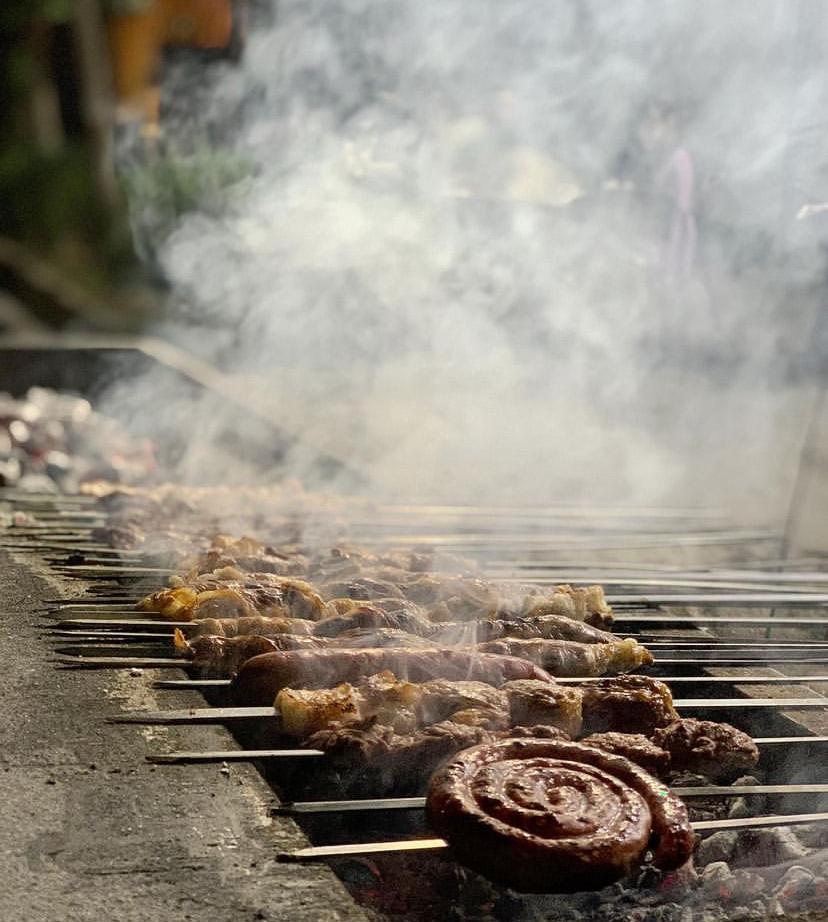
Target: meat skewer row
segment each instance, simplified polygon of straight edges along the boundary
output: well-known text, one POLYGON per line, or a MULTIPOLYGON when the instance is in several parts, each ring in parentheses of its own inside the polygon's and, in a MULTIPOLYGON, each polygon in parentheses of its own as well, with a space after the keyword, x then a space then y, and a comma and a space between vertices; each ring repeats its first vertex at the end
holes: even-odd
MULTIPOLYGON (((346 722, 318 731, 302 743, 301 747, 324 752, 331 783, 345 795, 370 790, 377 796, 396 796, 421 794, 435 768, 444 760, 467 747, 508 737, 554 738, 570 739, 563 731, 548 725, 520 726, 498 730, 469 721, 471 712, 459 712, 448 719, 404 733, 396 733, 393 728, 371 720, 362 723, 346 722)), ((713 780, 729 776, 705 755, 712 736, 730 768, 748 769, 756 765, 758 754, 750 738, 729 725, 695 720, 695 726, 686 726, 691 719, 680 719, 664 729, 665 743, 681 735, 695 739, 694 755, 682 761, 683 751, 677 747, 676 754, 648 740, 643 734, 600 733, 581 738, 582 743, 629 759, 654 775, 663 776, 694 767, 697 775, 703 766, 713 780)), ((320 779, 314 776, 317 787, 320 779)))
POLYGON ((327 612, 324 601, 308 582, 267 573, 246 575, 233 571, 217 571, 210 574, 204 574, 191 581, 190 585, 162 589, 140 600, 136 605, 136 610, 155 613, 166 620, 187 622, 199 618, 234 618, 256 616, 302 619, 314 621, 321 619, 327 612))
POLYGON ((607 643, 616 639, 615 635, 583 622, 574 620, 566 616, 544 613, 541 608, 534 613, 512 619, 481 619, 456 622, 433 621, 430 612, 411 603, 402 606, 394 599, 363 602, 336 599, 328 603, 328 608, 337 611, 315 624, 313 631, 316 635, 332 636, 353 628, 395 628, 453 645, 492 641, 507 637, 570 640, 586 643, 607 643))
POLYGON ((229 566, 248 572, 271 572, 283 575, 302 575, 314 582, 327 582, 354 580, 364 576, 396 582, 416 579, 418 575, 438 572, 471 575, 476 571, 476 563, 455 555, 422 553, 417 551, 390 551, 377 555, 357 548, 335 547, 321 554, 312 554, 301 545, 269 545, 250 537, 235 539, 225 535, 217 535, 212 540, 209 548, 202 553, 181 559, 179 567, 190 576, 229 566))
POLYGON ((279 716, 279 733, 313 746, 322 739, 330 750, 339 734, 364 729, 371 733, 378 724, 401 736, 444 721, 496 731, 519 727, 543 727, 556 729, 573 738, 583 737, 603 749, 629 758, 653 774, 664 777, 672 770, 690 771, 713 778, 733 776, 757 765, 758 750, 750 737, 726 724, 680 718, 673 705, 669 688, 657 679, 641 676, 623 676, 586 684, 561 686, 534 680, 511 680, 496 688, 478 682, 435 680, 419 684, 399 681, 388 671, 362 680, 357 684, 343 683, 334 688, 315 690, 285 688, 277 695, 274 704, 279 716))
POLYGON ((555 682, 550 675, 531 662, 513 657, 459 650, 435 648, 417 650, 393 648, 392 649, 314 649, 264 653, 247 660, 231 682, 230 696, 238 706, 271 705, 280 690, 287 687, 326 688, 388 670, 412 682, 426 681, 435 678, 479 681, 492 686, 498 686, 513 679, 536 679, 550 683, 555 682))
POLYGON ((583 643, 609 643, 619 639, 613 634, 563 616, 549 615, 530 619, 432 623, 426 620, 426 614, 411 608, 386 611, 376 603, 361 603, 350 607, 345 615, 336 614, 315 622, 297 618, 250 616, 235 618, 202 618, 187 623, 187 637, 192 638, 207 635, 229 638, 253 634, 269 635, 278 634, 314 635, 318 637, 334 637, 357 630, 393 630, 420 637, 442 645, 462 646, 510 637, 527 639, 536 638, 577 641, 583 643))
MULTIPOLYGON (((333 648, 399 648, 446 649, 431 641, 393 629, 346 632, 334 638, 285 634, 263 635, 244 635, 234 638, 203 636, 187 641, 179 630, 175 632, 174 641, 176 651, 190 660, 194 670, 204 676, 225 677, 234 675, 248 659, 264 653, 291 650, 321 650, 333 648)), ((457 649, 509 656, 531 661, 555 677, 591 677, 628 672, 654 661, 647 649, 632 638, 599 644, 584 644, 572 641, 538 639, 501 641, 451 649, 457 649)))
POLYGON ((336 586, 324 585, 317 590, 308 582, 271 573, 245 573, 231 566, 195 576, 170 580, 175 584, 144 597, 135 605, 138 610, 155 612, 168 620, 189 621, 206 617, 228 618, 255 615, 296 617, 318 620, 332 614, 343 616, 356 604, 377 600, 384 611, 405 610, 419 612, 415 606, 428 606, 427 622, 531 619, 555 615, 602 626, 611 623, 611 608, 605 603, 601 587, 576 588, 558 585, 551 594, 541 595, 537 589, 521 596, 505 595, 488 585, 482 595, 475 593, 476 581, 420 575, 418 581, 430 580, 429 592, 414 593, 394 583, 363 579, 336 586))
POLYGON ((273 707, 280 714, 280 732, 301 740, 318 731, 346 721, 361 723, 375 721, 389 726, 397 732, 406 732, 451 718, 500 730, 510 727, 542 725, 554 727, 574 737, 610 730, 623 733, 649 733, 678 719, 668 686, 656 679, 642 676, 622 676, 591 683, 562 685, 537 680, 521 679, 507 681, 498 688, 476 681, 432 680, 422 683, 398 680, 390 671, 363 678, 357 684, 343 683, 331 688, 317 689, 284 688, 276 697, 273 707))
POLYGON ((435 773, 429 784, 426 809, 433 829, 447 840, 460 862, 496 881, 523 891, 554 892, 599 888, 621 878, 641 863, 649 848, 655 867, 670 871, 683 865, 691 856, 696 842, 685 806, 665 787, 628 759, 587 745, 559 740, 511 738, 466 749, 435 773))

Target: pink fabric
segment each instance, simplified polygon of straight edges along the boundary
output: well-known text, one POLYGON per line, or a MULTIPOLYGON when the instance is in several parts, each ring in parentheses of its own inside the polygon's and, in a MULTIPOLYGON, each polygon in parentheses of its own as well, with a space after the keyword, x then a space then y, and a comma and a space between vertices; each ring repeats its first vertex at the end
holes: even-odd
POLYGON ((686 277, 691 273, 695 258, 697 239, 697 231, 694 213, 694 196, 695 174, 693 158, 685 148, 677 148, 673 153, 662 175, 662 181, 669 176, 675 177, 675 205, 665 246, 664 262, 667 273, 675 277, 686 277))
POLYGON ((670 164, 676 175, 676 204, 679 210, 685 212, 692 212, 693 208, 694 188, 694 166, 692 158, 688 151, 683 148, 679 148, 673 153, 670 164))

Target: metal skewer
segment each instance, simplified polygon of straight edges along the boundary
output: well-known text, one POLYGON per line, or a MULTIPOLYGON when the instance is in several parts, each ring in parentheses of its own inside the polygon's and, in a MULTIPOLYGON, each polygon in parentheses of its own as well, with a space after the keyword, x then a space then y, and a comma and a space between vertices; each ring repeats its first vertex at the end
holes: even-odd
MULTIPOLYGON (((292 754, 299 751, 321 758, 326 754, 319 750, 267 749, 260 750, 200 751, 201 752, 176 751, 165 753, 148 754, 146 760, 153 763, 174 764, 185 764, 191 762, 218 762, 229 761, 278 760, 284 757, 283 753, 292 754)), ((828 736, 803 736, 758 738, 753 738, 754 743, 760 747, 790 747, 805 744, 823 746, 828 743, 828 736)))
MULTIPOLYGON (((340 845, 316 846, 279 853, 276 859, 281 862, 304 862, 343 857, 414 852, 419 851, 434 851, 449 848, 448 842, 440 838, 415 839, 340 845)), ((811 813, 805 814, 781 815, 706 821, 690 823, 693 830, 700 833, 729 829, 767 828, 828 822, 828 813, 811 813)))
MULTIPOLYGON (((399 797, 297 802, 283 802, 270 809, 272 814, 282 815, 319 814, 345 812, 367 812, 391 810, 419 810, 425 808, 427 798, 423 797, 399 797)), ((804 784, 760 785, 753 785, 678 787, 671 787, 672 793, 683 799, 689 799, 716 796, 732 797, 786 795, 828 794, 828 784, 804 784)))
MULTIPOLYGON (((678 650, 682 652, 698 651, 702 653, 707 653, 722 649, 730 652, 734 650, 760 651, 828 649, 828 641, 768 641, 763 639, 736 641, 699 640, 675 640, 646 641, 647 649, 662 650, 678 650)), ((70 638, 79 644, 92 644, 98 646, 115 646, 119 643, 155 643, 167 646, 172 639, 172 632, 157 633, 146 631, 93 631, 67 630, 58 628, 49 632, 52 637, 70 638)), ((254 635, 238 635, 268 637, 285 635, 262 632, 254 635)), ((638 639, 619 636, 619 640, 624 639, 638 639)), ((435 644, 441 644, 440 640, 434 640, 435 644)))
MULTIPOLYGON (((736 625, 787 627, 828 627, 828 617, 788 617, 782 614, 776 617, 724 616, 718 615, 710 616, 667 614, 655 611, 651 613, 615 613, 614 625, 639 624, 673 625, 686 624, 719 625, 729 627, 736 625)), ((89 614, 96 617, 112 614, 123 619, 119 624, 129 631, 135 622, 131 619, 125 619, 123 615, 132 613, 136 619, 146 622, 145 627, 168 628, 178 627, 185 631, 194 622, 179 622, 147 618, 151 613, 135 609, 134 603, 114 602, 107 607, 105 599, 91 598, 64 600, 59 603, 59 611, 71 611, 80 616, 78 609, 90 608, 89 614), (100 604, 101 609, 93 608, 100 604)), ((79 626, 94 627, 96 622, 84 617, 70 620, 65 626, 79 626)), ((108 619, 99 623, 109 626, 119 623, 108 619)))
MULTIPOLYGON (((108 722, 118 724, 134 723, 139 724, 160 724, 164 725, 185 724, 222 723, 226 721, 245 720, 278 719, 279 713, 272 707, 237 707, 191 708, 180 710, 131 712, 108 718, 108 722)), ((788 709, 828 708, 828 698, 822 697, 798 698, 736 698, 675 699, 672 703, 677 710, 788 709)))
MULTIPOLYGON (((806 685, 828 683, 828 675, 800 676, 788 676, 784 675, 766 676, 751 675, 743 676, 722 676, 698 675, 696 676, 677 676, 659 677, 659 680, 668 684, 731 684, 735 685, 750 684, 771 684, 806 685)), ((172 690, 189 690, 229 688, 232 680, 226 679, 161 679, 153 682, 153 688, 172 690)), ((559 678, 555 681, 563 684, 601 681, 602 676, 581 679, 569 678, 559 678)))
MULTIPOLYGON (((764 665, 797 664, 824 665, 828 664, 828 657, 792 656, 774 656, 768 657, 726 657, 722 658, 706 657, 692 659, 677 657, 660 657, 655 665, 659 667, 674 665, 719 666, 723 667, 747 665, 764 665)), ((84 666, 88 668, 129 668, 146 664, 136 662, 136 658, 124 657, 91 657, 64 655, 57 660, 64 665, 84 666)), ((186 668, 189 661, 182 659, 159 659, 153 661, 160 666, 186 668)))

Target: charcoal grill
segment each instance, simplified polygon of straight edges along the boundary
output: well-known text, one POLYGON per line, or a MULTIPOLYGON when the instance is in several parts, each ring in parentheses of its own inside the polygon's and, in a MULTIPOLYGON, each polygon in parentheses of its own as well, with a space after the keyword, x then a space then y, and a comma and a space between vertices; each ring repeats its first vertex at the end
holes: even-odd
MULTIPOLYGON (((617 615, 617 630, 651 644, 659 662, 647 671, 672 685, 682 714, 726 720, 752 734, 759 741, 766 784, 747 795, 740 787, 726 795, 743 797, 745 816, 697 822, 703 834, 752 823, 762 830, 828 819, 824 766, 828 735, 828 609, 828 574, 819 558, 779 559, 784 536, 771 530, 737 528, 716 511, 552 508, 537 510, 448 507, 386 506, 368 520, 354 523, 349 537, 371 548, 404 544, 476 557, 484 574, 500 579, 604 584, 617 615)), ((168 652, 170 626, 130 611, 132 601, 170 572, 139 552, 121 553, 91 541, 90 530, 104 521, 83 497, 23 496, 8 492, 3 499, 14 508, 36 514, 37 527, 7 530, 2 543, 17 556, 46 565, 70 589, 48 602, 48 616, 57 624, 59 662, 70 668, 165 669, 152 678, 165 709, 122 715, 121 721, 159 726, 225 725, 236 739, 235 745, 169 751, 155 745, 147 757, 156 764, 255 763, 278 797, 273 813, 300 823, 311 841, 279 852, 282 862, 330 862, 362 902, 394 915, 396 911, 434 912, 433 900, 424 909, 400 881, 418 867, 449 888, 442 898, 461 905, 470 895, 446 884, 450 862, 442 841, 429 836, 418 798, 331 800, 314 778, 321 752, 269 748, 260 744, 269 709, 224 709, 224 681, 185 678, 170 671, 182 667, 168 652), (183 693, 203 692, 207 708, 177 707, 183 693), (403 891, 396 903, 389 894, 397 885, 403 891)), ((725 797, 725 792, 708 787, 685 797, 725 797)))

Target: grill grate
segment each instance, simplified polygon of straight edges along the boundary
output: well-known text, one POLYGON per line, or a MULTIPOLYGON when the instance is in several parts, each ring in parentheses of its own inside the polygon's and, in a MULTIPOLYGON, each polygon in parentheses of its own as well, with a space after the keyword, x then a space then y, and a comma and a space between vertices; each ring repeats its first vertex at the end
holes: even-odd
MULTIPOLYGON (((676 701, 686 710, 713 710, 752 733, 762 747, 763 766, 770 779, 784 777, 793 751, 824 750, 828 737, 808 730, 814 724, 802 709, 820 714, 828 701, 817 694, 792 696, 798 686, 828 683, 820 650, 828 646, 828 572, 816 569, 822 561, 775 559, 781 536, 769 530, 731 528, 717 513, 706 511, 603 510, 592 517, 582 510, 549 509, 532 511, 431 507, 387 507, 373 520, 356 523, 353 540, 371 547, 404 544, 477 557, 484 576, 514 582, 607 584, 622 633, 644 640, 659 654, 657 666, 647 671, 674 685, 697 685, 705 696, 676 701), (656 550, 664 562, 640 564, 626 558, 656 550), (779 697, 753 697, 751 686, 773 688, 779 697), (693 556, 685 568, 669 561, 676 553, 693 556), (794 669, 794 674, 756 672, 771 666, 794 669), (552 564, 561 553, 572 559, 552 564), (733 675, 710 673, 726 667, 733 675), (718 566, 709 555, 722 556, 718 566)), ((168 656, 97 656, 103 645, 163 644, 170 627, 131 610, 131 601, 173 572, 137 550, 119 552, 91 540, 92 530, 105 522, 84 498, 6 496, 16 507, 37 515, 38 525, 6 529, 3 546, 47 558, 55 573, 84 587, 84 596, 50 600, 49 612, 61 641, 77 643, 72 652, 58 648, 60 664, 97 668, 180 668, 183 662, 168 656)), ((248 737, 240 734, 241 749, 150 754, 158 764, 247 761, 261 762, 280 792, 291 790, 290 766, 318 762, 321 752, 247 747, 248 737)), ((409 839, 313 845, 280 853, 280 861, 303 861, 440 849, 442 839, 409 839)), ((277 811, 300 817, 371 811, 378 814, 421 809, 422 798, 385 799, 360 804, 351 800, 281 803, 277 811)), ((729 828, 784 826, 828 820, 826 812, 770 814, 696 823, 697 831, 707 833, 729 828)), ((160 723, 239 722, 252 716, 205 710, 125 716, 125 720, 160 723)), ((818 778, 811 783, 764 785, 738 794, 786 797, 818 796, 828 789, 818 778)), ((214 703, 228 685, 224 680, 162 679, 153 684, 163 692, 199 689, 214 703)), ((698 797, 727 793, 708 789, 698 797)), ((815 768, 818 776, 824 756, 818 756, 815 768)))

